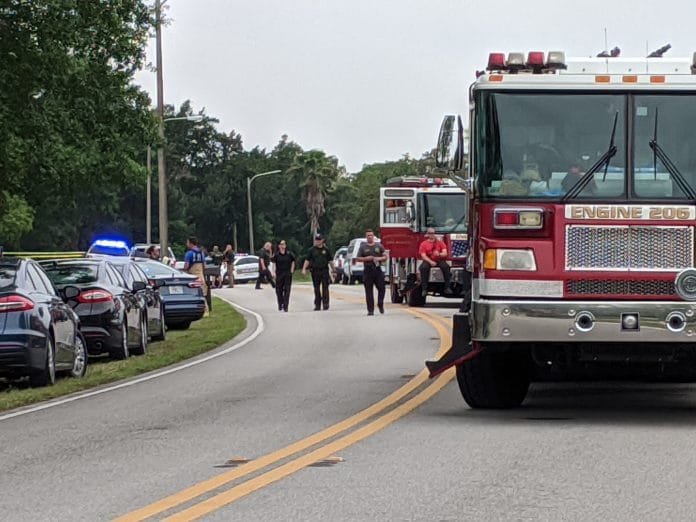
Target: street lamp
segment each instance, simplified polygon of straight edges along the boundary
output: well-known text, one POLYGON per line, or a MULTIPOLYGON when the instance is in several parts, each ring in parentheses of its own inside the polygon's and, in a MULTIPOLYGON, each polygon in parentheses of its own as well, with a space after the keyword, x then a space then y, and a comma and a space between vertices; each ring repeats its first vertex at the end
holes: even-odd
POLYGON ((253 225, 252 208, 251 195, 250 190, 252 181, 257 178, 263 176, 282 172, 279 170, 273 170, 271 171, 265 172, 257 174, 247 179, 247 188, 248 210, 249 236, 249 245, 250 249, 249 254, 254 254, 254 249, 253 225))
MULTIPOLYGON (((152 243, 152 230, 151 187, 151 146, 148 144, 147 153, 147 175, 146 198, 146 242, 148 245, 152 243)), ((162 123, 177 120, 182 120, 196 122, 204 120, 204 116, 200 115, 193 115, 189 116, 164 118, 162 123)), ((162 229, 162 225, 160 221, 160 232, 162 229)), ((160 233, 160 243, 161 241, 161 231, 160 233)))

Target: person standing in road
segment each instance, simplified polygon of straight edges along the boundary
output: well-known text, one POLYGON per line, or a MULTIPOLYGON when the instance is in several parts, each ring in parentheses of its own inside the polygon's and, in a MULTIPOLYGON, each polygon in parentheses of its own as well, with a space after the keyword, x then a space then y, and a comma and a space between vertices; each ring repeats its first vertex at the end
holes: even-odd
POLYGON ((334 271, 333 264, 333 255, 325 245, 323 236, 317 233, 314 238, 314 244, 309 250, 303 264, 302 273, 306 274, 308 268, 311 271, 314 290, 314 310, 317 311, 321 309, 322 305, 324 310, 328 310, 330 302, 329 291, 330 271, 334 271))
POLYGON ((225 263, 228 280, 228 284, 229 288, 234 288, 234 271, 233 273, 235 254, 231 244, 227 244, 223 253, 223 262, 225 263))
POLYGON ((439 267, 443 274, 444 286, 444 293, 447 294, 453 293, 450 287, 450 281, 451 277, 450 268, 446 261, 447 253, 446 245, 436 237, 434 228, 431 227, 427 229, 425 240, 420 244, 419 251, 419 255, 422 260, 419 270, 421 277, 421 289, 423 298, 427 295, 427 290, 431 267, 439 267))
POLYGON ((220 274, 221 267, 223 260, 223 254, 220 250, 218 245, 214 245, 210 255, 212 262, 217 268, 217 275, 215 276, 214 287, 219 289, 222 285, 222 282, 220 274))
POLYGON ((281 240, 277 246, 275 254, 271 257, 271 261, 275 264, 276 278, 276 287, 275 287, 278 303, 279 311, 288 312, 288 308, 293 274, 296 266, 296 259, 293 253, 287 250, 286 240, 281 240))
POLYGON ((378 296, 377 304, 380 314, 384 313, 385 280, 381 265, 387 258, 384 247, 375 241, 374 231, 368 229, 366 232, 366 242, 361 244, 356 256, 356 261, 363 263, 364 267, 363 284, 364 284, 368 317, 374 315, 374 294, 373 287, 376 287, 378 296))
POLYGON ((199 245, 196 237, 192 236, 187 239, 187 246, 188 250, 185 255, 184 260, 184 272, 186 272, 197 277, 201 284, 203 294, 206 298, 205 315, 208 315, 207 297, 208 289, 205 279, 205 257, 199 245))
POLYGON ((259 275, 256 282, 256 289, 262 289, 261 285, 262 281, 269 282, 272 287, 275 288, 275 283, 271 272, 269 268, 271 257, 273 253, 272 250, 272 245, 270 242, 266 242, 261 250, 259 250, 257 254, 259 259, 259 275))
POLYGON ((151 245, 147 248, 146 253, 147 257, 152 260, 160 261, 160 248, 156 245, 151 245))

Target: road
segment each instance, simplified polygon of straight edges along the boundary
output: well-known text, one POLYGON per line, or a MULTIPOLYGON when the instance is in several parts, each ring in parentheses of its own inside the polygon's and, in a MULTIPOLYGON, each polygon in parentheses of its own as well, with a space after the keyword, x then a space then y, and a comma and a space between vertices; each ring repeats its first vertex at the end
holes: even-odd
POLYGON ((472 411, 466 407, 449 373, 434 382, 423 379, 422 362, 449 343, 448 319, 457 306, 443 300, 420 311, 390 305, 385 316, 366 317, 360 287, 335 287, 330 311, 313 312, 310 288, 294 286, 289 314, 278 312, 271 289, 255 291, 250 284, 217 293, 259 315, 247 314, 250 326, 237 341, 260 333, 240 348, 203 363, 135 385, 10 418, 0 417, 0 520, 141 520, 182 520, 200 517, 204 520, 539 520, 682 520, 693 519, 696 454, 691 430, 696 422, 696 389, 690 385, 571 384, 534 386, 523 408, 500 412, 472 411))

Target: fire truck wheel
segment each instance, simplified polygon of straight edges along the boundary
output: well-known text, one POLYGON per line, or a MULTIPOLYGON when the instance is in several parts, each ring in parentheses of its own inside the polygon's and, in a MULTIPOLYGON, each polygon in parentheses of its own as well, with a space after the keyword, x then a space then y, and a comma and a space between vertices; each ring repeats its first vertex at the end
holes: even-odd
POLYGON ((422 295, 420 286, 419 286, 408 292, 408 305, 411 307, 424 307, 426 300, 426 296, 422 295))
POLYGON ((473 359, 457 367, 457 378, 460 390, 465 401, 473 409, 497 409, 514 408, 520 406, 526 397, 530 382, 528 367, 528 353, 524 350, 520 350, 500 352, 488 352, 484 349, 482 353, 473 359))
POLYGON ((400 304, 403 302, 404 298, 403 294, 400 292, 395 284, 391 284, 390 287, 390 292, 391 302, 395 304, 400 304))

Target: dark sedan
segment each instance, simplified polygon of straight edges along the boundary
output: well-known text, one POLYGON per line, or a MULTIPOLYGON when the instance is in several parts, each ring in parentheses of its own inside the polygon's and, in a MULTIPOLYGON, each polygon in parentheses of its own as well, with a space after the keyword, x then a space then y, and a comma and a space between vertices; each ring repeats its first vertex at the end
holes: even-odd
POLYGON ((164 305, 164 313, 166 325, 174 329, 185 329, 189 327, 191 322, 202 318, 205 311, 205 298, 203 294, 201 282, 195 276, 183 273, 156 261, 142 260, 137 260, 138 265, 146 274, 149 280, 159 285, 160 297, 164 305))
POLYGON ((31 386, 53 385, 57 372, 64 372, 76 377, 85 376, 87 357, 84 339, 80 331, 80 320, 76 313, 59 297, 50 281, 37 263, 31 260, 0 257, 0 375, 11 378, 29 376, 31 386))
POLYGON ((148 277, 142 269, 141 263, 137 259, 125 258, 110 260, 115 268, 120 272, 129 288, 133 291, 140 301, 141 307, 146 310, 147 326, 148 334, 153 341, 165 340, 166 335, 164 309, 158 288, 161 284, 154 281, 151 283, 148 277), (135 290, 136 286, 141 289, 135 290), (137 284, 138 281, 143 284, 137 284))
MULTIPOLYGON (((141 307, 140 301, 127 284, 121 275, 105 257, 97 259, 88 259, 45 261, 41 263, 48 276, 56 288, 63 291, 68 303, 80 317, 83 333, 87 341, 89 353, 94 355, 106 353, 117 359, 126 359, 131 353, 138 354, 146 353, 148 338, 145 309, 141 307), (67 292, 72 287, 78 288, 79 292, 67 292)), ((133 286, 136 292, 144 288, 144 283, 138 283, 133 286)))

